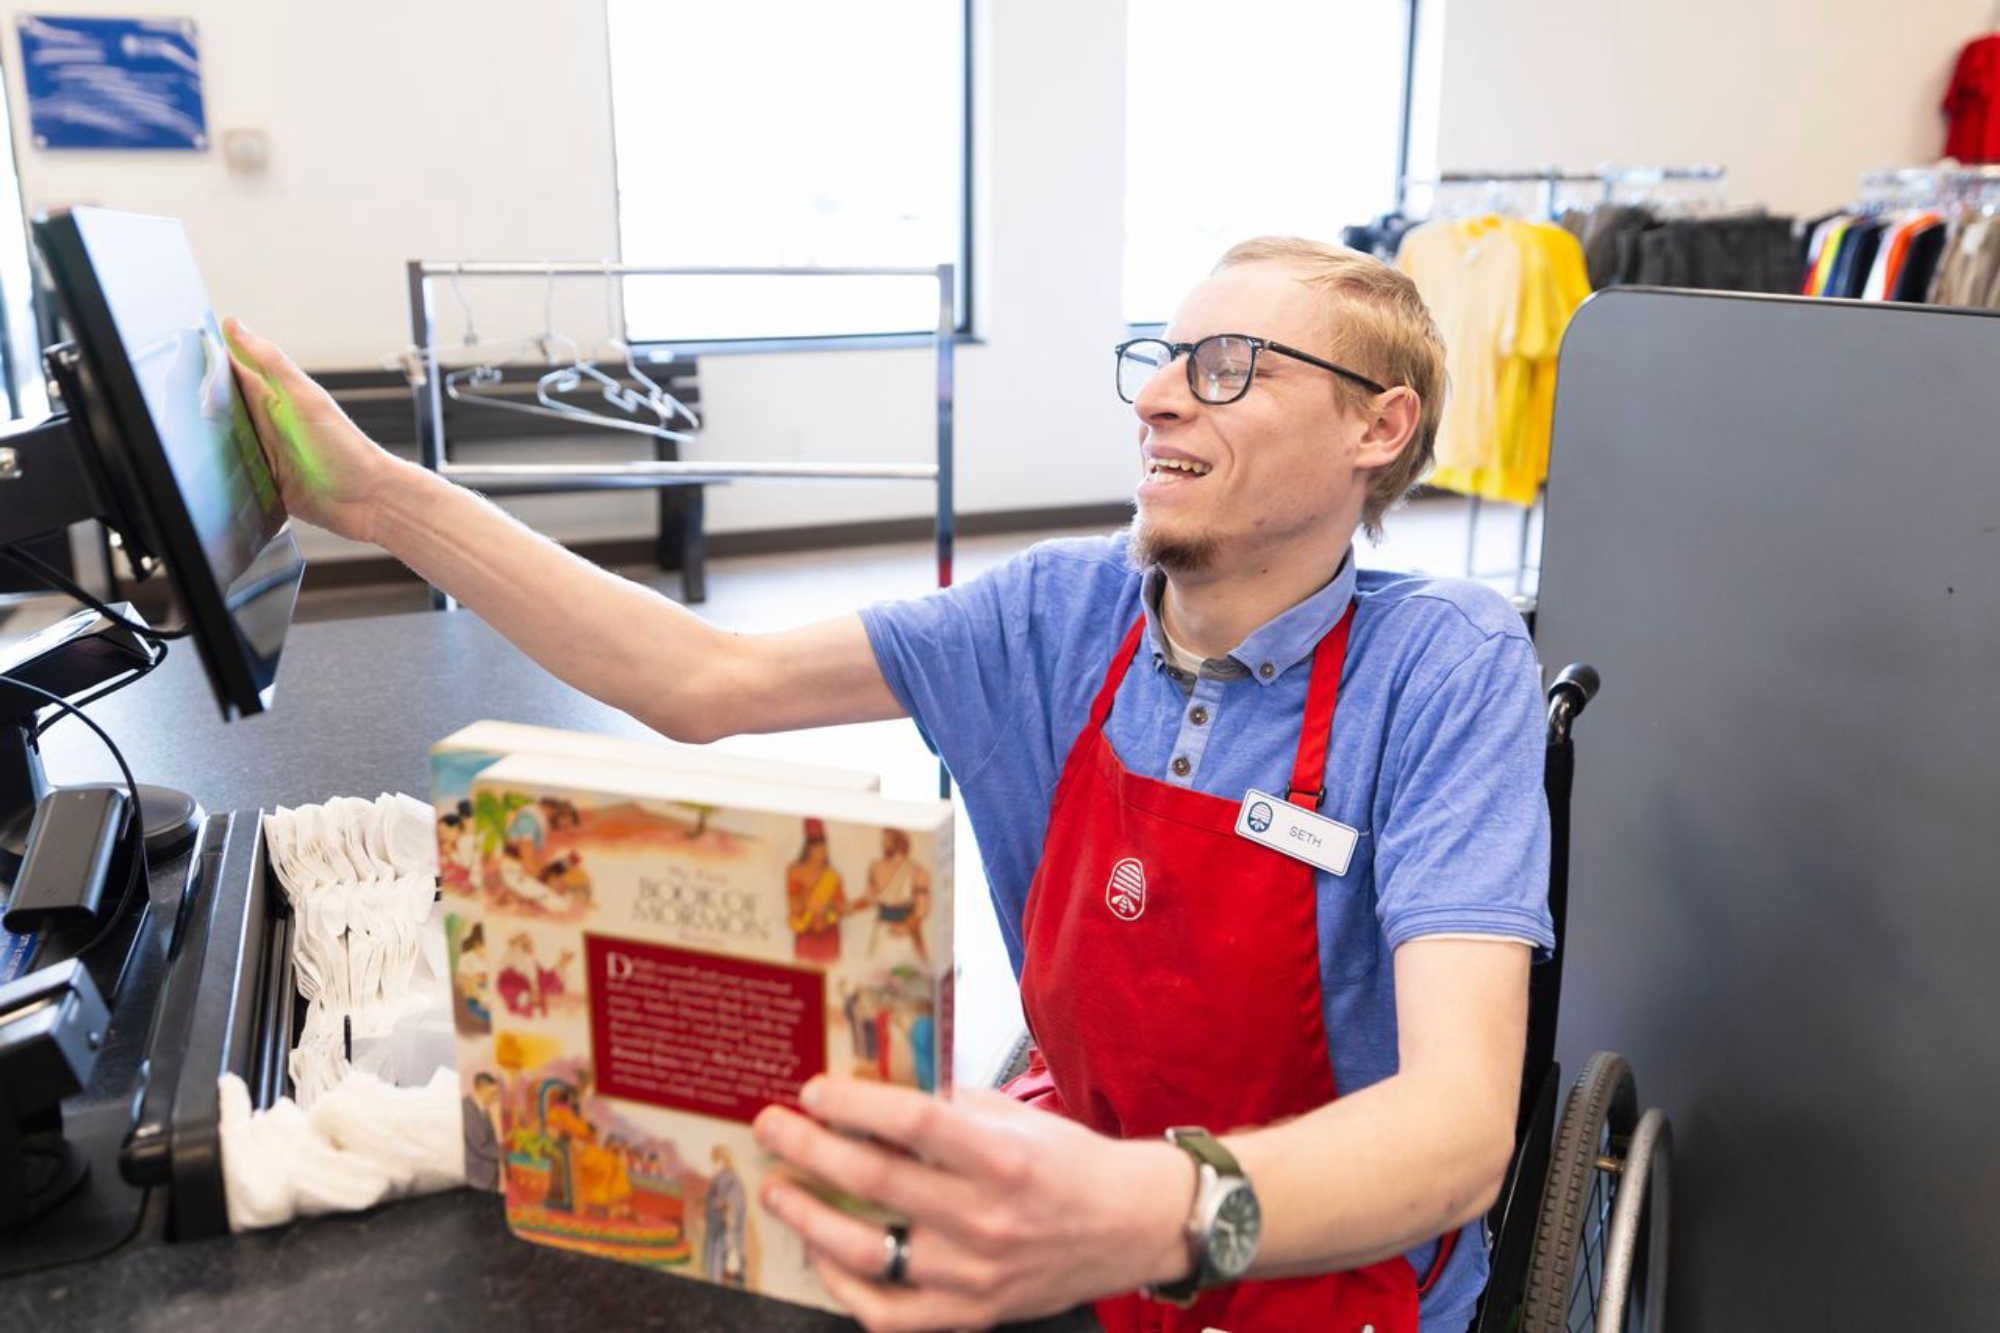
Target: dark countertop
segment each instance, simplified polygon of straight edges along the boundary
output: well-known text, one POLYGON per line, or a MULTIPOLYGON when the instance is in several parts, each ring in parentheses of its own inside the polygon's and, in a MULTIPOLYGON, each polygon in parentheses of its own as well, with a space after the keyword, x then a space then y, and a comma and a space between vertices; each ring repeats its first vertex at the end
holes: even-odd
MULTIPOLYGON (((137 1241, 104 1258, 0 1282, 0 1329, 288 1330, 548 1328, 714 1330, 817 1330, 855 1327, 827 1314, 517 1240, 508 1233, 499 1199, 460 1190, 386 1205, 363 1214, 310 1220, 272 1231, 182 1244, 137 1241)), ((150 677, 90 708, 119 744, 140 780, 182 787, 213 811, 318 801, 332 795, 427 790, 426 752, 430 742, 471 721, 491 717, 637 736, 646 729, 551 678, 470 613, 425 613, 297 626, 288 641, 272 712, 224 727, 192 646, 177 642, 167 663, 150 677)), ((48 771, 58 783, 112 778, 116 770, 93 736, 72 721, 52 729, 45 740, 48 771)), ((1096 1327, 1087 1317, 1072 1314, 1034 1326, 1047 1332, 1096 1327)))

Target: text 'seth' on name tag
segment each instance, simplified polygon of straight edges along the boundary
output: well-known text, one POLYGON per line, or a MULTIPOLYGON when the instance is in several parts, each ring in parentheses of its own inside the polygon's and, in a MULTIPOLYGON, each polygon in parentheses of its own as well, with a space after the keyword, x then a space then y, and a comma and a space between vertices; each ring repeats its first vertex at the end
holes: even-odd
POLYGON ((1359 837, 1358 830, 1253 788, 1243 798, 1234 830, 1237 834, 1334 875, 1345 875, 1359 837))

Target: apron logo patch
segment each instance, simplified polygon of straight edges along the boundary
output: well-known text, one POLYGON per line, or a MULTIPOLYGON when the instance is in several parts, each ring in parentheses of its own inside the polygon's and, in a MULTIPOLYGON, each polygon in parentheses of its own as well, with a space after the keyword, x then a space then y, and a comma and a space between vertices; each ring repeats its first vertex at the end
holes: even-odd
POLYGON ((1124 858, 1114 865, 1106 889, 1106 902, 1112 913, 1121 920, 1130 921, 1138 919, 1144 911, 1146 894, 1143 866, 1137 858, 1124 858))

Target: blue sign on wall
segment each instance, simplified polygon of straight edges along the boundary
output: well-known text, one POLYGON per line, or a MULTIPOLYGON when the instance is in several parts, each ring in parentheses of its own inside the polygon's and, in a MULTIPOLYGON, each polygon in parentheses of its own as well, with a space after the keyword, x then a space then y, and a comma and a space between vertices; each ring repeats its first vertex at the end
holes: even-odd
POLYGON ((208 146, 195 25, 191 19, 109 19, 21 15, 18 22, 33 145, 40 149, 204 149, 208 146))

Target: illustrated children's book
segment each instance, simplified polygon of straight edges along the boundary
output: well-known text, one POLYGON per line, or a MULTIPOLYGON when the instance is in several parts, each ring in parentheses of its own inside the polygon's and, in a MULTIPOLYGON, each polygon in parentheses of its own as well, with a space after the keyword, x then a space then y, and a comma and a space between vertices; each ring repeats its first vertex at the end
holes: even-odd
POLYGON ((794 1104, 803 1081, 827 1070, 935 1091, 950 1073, 952 811, 948 802, 894 802, 869 793, 541 754, 515 754, 473 776, 474 856, 453 955, 457 969, 490 975, 484 1011, 459 1010, 468 1169, 490 1161, 516 1235, 819 1307, 838 1308, 814 1276, 798 1238, 753 1207, 769 1161, 754 1144, 749 1123, 769 1103, 794 1104))
MULTIPOLYGON (((475 809, 471 788, 475 775, 511 754, 555 755, 662 771, 698 773, 775 783, 863 792, 879 790, 879 777, 861 771, 741 756, 659 740, 634 740, 510 722, 480 720, 453 733, 431 747, 431 797, 437 817, 441 890, 446 904, 444 921, 452 975, 458 1065, 484 1057, 492 1007, 506 1000, 493 989, 500 979, 518 996, 519 970, 496 975, 489 962, 499 951, 475 925, 466 901, 474 898, 473 883, 482 823, 490 836, 505 841, 498 807, 475 809), (464 966, 458 965, 461 951, 471 955, 464 966)), ((542 858, 534 878, 515 881, 522 895, 553 894, 564 867, 558 859, 542 858)), ((500 1189, 498 1166, 491 1166, 489 1152, 469 1178, 474 1187, 500 1189)))

